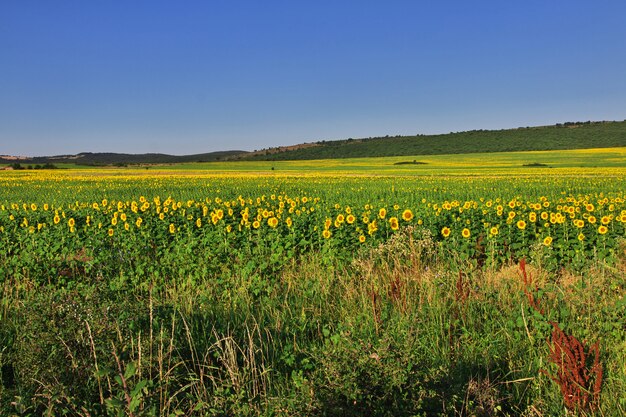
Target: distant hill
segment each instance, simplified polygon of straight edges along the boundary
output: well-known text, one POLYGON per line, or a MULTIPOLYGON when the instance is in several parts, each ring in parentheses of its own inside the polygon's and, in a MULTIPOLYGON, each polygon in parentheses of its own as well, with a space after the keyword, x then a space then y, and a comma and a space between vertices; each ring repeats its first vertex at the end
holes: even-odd
POLYGON ((82 153, 75 155, 64 155, 28 158, 0 155, 0 164, 42 165, 46 164, 67 163, 96 166, 111 165, 155 164, 193 162, 207 162, 233 160, 303 160, 366 157, 402 156, 503 152, 620 147, 626 147, 626 119, 625 121, 569 122, 548 126, 531 127, 497 130, 476 130, 435 135, 393 136, 313 142, 265 149, 253 152, 234 150, 179 156, 155 153, 139 154, 104 153, 82 153))
POLYGON ((42 164, 71 163, 81 165, 95 166, 112 165, 147 164, 173 163, 192 162, 208 162, 224 160, 232 157, 235 155, 245 155, 246 151, 234 150, 179 156, 155 153, 139 154, 105 153, 82 153, 75 155, 67 155, 49 156, 26 158, 21 157, 17 159, 14 157, 0 156, 0 163, 5 163, 9 164, 20 163, 21 165, 36 164, 42 164))
POLYGON ((472 153, 575 149, 617 147, 626 147, 626 121, 618 122, 612 121, 590 122, 559 123, 551 126, 529 127, 501 130, 477 130, 436 135, 395 136, 315 142, 296 146, 264 149, 235 157, 239 159, 270 160, 298 160, 390 156, 401 156, 472 153))

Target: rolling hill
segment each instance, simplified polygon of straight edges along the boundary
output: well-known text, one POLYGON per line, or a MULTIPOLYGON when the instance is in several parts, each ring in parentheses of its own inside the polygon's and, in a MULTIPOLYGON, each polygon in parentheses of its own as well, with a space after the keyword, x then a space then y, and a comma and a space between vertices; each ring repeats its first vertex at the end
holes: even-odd
POLYGON ((5 156, 0 156, 0 163, 10 164, 19 163, 22 165, 33 164, 38 164, 42 165, 46 164, 67 163, 90 166, 113 165, 144 164, 180 163, 187 162, 210 162, 223 160, 237 156, 245 155, 246 151, 235 150, 233 151, 221 151, 208 153, 179 156, 155 153, 137 154, 109 153, 82 153, 75 155, 44 156, 38 157, 16 159, 5 156))
POLYGON ((549 126, 531 127, 501 130, 478 130, 436 135, 399 136, 341 140, 310 143, 305 146, 272 148, 237 156, 237 159, 272 160, 298 160, 390 156, 432 155, 545 150, 555 150, 618 147, 626 147, 626 121, 616 122, 603 122, 571 122, 549 126))
POLYGON ((435 135, 391 136, 330 141, 323 141, 264 149, 253 152, 234 150, 179 156, 153 153, 139 154, 105 153, 82 153, 74 155, 45 156, 19 159, 0 155, 0 164, 13 164, 18 163, 22 165, 68 163, 94 166, 111 165, 162 164, 168 163, 209 162, 235 160, 266 160, 271 161, 288 160, 341 159, 347 158, 434 155, 503 152, 621 147, 626 147, 626 119, 625 121, 569 122, 549 126, 527 127, 498 130, 477 130, 435 135))

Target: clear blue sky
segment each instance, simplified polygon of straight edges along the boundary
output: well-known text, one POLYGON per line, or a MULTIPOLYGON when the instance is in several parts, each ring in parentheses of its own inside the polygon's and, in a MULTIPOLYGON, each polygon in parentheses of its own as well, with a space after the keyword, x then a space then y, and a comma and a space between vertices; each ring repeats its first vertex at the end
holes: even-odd
POLYGON ((311 141, 402 134, 430 133, 552 124, 565 121, 626 120, 626 1, 591 1, 539 0, 515 1, 324 1, 236 1, 97 1, 1 0, 0 5, 0 154, 33 156, 85 152, 105 152, 189 154, 232 149, 250 150, 311 141))

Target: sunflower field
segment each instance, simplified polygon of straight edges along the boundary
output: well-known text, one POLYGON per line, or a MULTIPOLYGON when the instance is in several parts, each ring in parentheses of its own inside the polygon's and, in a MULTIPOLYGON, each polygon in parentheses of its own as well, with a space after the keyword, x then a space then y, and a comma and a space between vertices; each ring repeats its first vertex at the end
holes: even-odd
MULTIPOLYGON (((204 171, 146 172, 131 170, 61 170, 53 172, 5 172, 0 175, 0 281, 4 292, 0 315, 2 381, 0 410, 19 415, 55 413, 130 415, 361 415, 369 409, 375 415, 453 415, 483 411, 492 415, 517 415, 533 408, 557 415, 565 408, 545 366, 549 347, 541 344, 549 335, 551 321, 591 338, 606 334, 612 347, 604 350, 605 359, 624 342, 623 262, 626 233, 626 176, 599 170, 580 175, 385 176, 316 174, 292 175, 217 174, 204 171), (520 289, 480 283, 522 263, 530 265, 543 283, 533 299, 520 289), (568 293, 556 289, 565 277, 593 274, 607 284, 592 290, 582 281, 568 293), (596 305, 577 304, 593 296, 603 301, 596 305), (540 313, 535 297, 546 297, 540 313)), ((616 392, 626 386, 626 365, 623 359, 612 370, 615 379, 602 392, 616 392)), ((586 413, 603 408, 597 397, 583 407, 586 413)), ((614 397, 609 407, 626 407, 614 397)))

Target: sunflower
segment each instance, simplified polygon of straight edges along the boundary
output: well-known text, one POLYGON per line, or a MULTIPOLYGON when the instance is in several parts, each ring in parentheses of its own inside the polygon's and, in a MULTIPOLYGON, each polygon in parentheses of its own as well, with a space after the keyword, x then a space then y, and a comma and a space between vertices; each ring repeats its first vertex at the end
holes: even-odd
POLYGON ((275 217, 270 217, 267 222, 270 227, 275 228, 277 227, 278 223, 278 219, 275 217))
POLYGON ((359 237, 359 241, 360 243, 364 243, 366 241, 366 237, 364 235, 360 235, 359 237))
POLYGON ((547 246, 551 246, 553 240, 552 237, 548 236, 543 239, 543 245, 547 246))
POLYGON ((444 227, 443 229, 442 227, 441 233, 444 238, 446 238, 450 235, 451 231, 450 228, 446 227, 444 227))
POLYGON ((75 226, 75 220, 72 218, 71 217, 68 221, 68 225, 71 229, 72 228, 75 226))
POLYGON ((499 232, 498 228, 494 226, 492 227, 491 227, 490 231, 490 235, 493 236, 497 236, 499 232))
POLYGON ((349 224, 353 224, 356 219, 354 215, 350 214, 346 217, 346 222, 349 224))
POLYGON ((252 224, 252 225, 254 229, 258 229, 260 226, 260 222, 257 220, 255 220, 252 224))
POLYGON ((196 222, 195 223, 198 228, 199 228, 203 225, 202 224, 201 218, 197 218, 196 222))
POLYGON ((291 228, 293 223, 292 219, 289 216, 285 221, 286 224, 288 228, 291 228))
POLYGON ((604 225, 608 225, 609 224, 611 220, 609 216, 603 216, 601 219, 601 223, 604 225))
POLYGON ((175 233, 176 229, 175 225, 174 224, 170 224, 169 227, 169 231, 171 234, 175 233))
POLYGON ((577 237, 578 240, 582 242, 585 238, 585 235, 582 233, 580 233, 577 237))
POLYGON ((384 219, 386 217, 387 211, 384 207, 379 210, 378 215, 380 219, 384 219))
POLYGON ((402 214, 402 216, 403 220, 407 221, 411 221, 412 220, 414 216, 411 210, 409 209, 405 209, 402 214))
POLYGON ((393 231, 398 230, 399 226, 398 219, 395 217, 391 217, 389 220, 390 226, 393 231))
POLYGON ((517 222, 517 226, 520 230, 524 230, 526 227, 526 222, 524 220, 520 220, 517 222))
POLYGON ((468 228, 464 228, 461 233, 463 238, 469 238, 471 234, 470 230, 468 228))
POLYGON ((108 232, 107 232, 109 236, 113 236, 114 232, 114 230, 110 228, 109 230, 108 228, 108 232))
POLYGON ((54 218, 53 219, 54 224, 58 224, 60 221, 60 216, 59 218, 58 214, 55 214, 54 218))
POLYGON ((602 225, 598 227, 598 233, 602 235, 606 234, 608 232, 608 228, 604 225, 602 225))
POLYGON ((322 235, 324 239, 329 239, 331 236, 332 235, 330 231, 326 229, 326 230, 323 231, 322 235))

